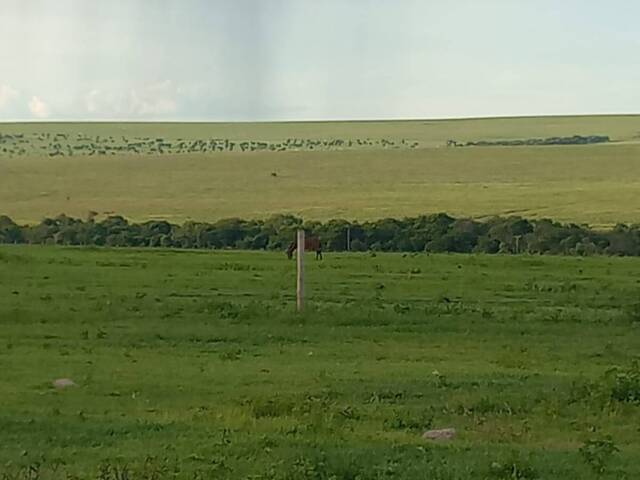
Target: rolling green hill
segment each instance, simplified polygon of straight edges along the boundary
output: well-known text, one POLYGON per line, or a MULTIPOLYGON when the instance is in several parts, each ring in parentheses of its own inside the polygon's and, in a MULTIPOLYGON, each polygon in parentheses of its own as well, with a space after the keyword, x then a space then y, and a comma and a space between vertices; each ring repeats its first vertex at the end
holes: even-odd
POLYGON ((210 124, 132 123, 59 123, 0 124, 0 211, 23 223, 62 213, 85 217, 90 210, 103 215, 114 212, 136 220, 162 218, 177 222, 190 219, 211 220, 233 216, 260 218, 275 213, 295 213, 310 219, 344 218, 361 220, 445 211, 456 216, 520 215, 534 218, 545 217, 600 226, 640 221, 640 116, 595 116, 408 121, 210 124), (576 135, 607 135, 611 143, 591 145, 447 148, 450 139, 462 142, 564 137, 576 135), (236 144, 232 150, 223 147, 224 141, 236 144))

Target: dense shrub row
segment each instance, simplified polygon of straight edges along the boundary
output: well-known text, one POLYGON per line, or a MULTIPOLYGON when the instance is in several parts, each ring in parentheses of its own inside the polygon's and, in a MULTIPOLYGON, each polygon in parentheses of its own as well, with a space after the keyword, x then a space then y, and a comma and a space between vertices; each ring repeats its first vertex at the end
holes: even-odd
POLYGON ((607 143, 611 141, 610 136, 600 136, 596 135, 586 136, 575 135, 570 137, 559 137, 539 138, 508 140, 497 140, 491 141, 485 140, 462 143, 455 140, 449 140, 447 143, 448 146, 460 147, 469 146, 538 146, 561 145, 585 145, 603 143, 607 143))
POLYGON ((118 246, 222 249, 223 248, 284 250, 295 237, 295 231, 301 227, 322 239, 323 248, 328 251, 343 251, 347 249, 347 238, 350 238, 350 249, 354 251, 445 252, 519 253, 585 255, 599 254, 633 256, 640 256, 640 226, 619 225, 608 231, 596 231, 584 226, 557 223, 550 220, 529 220, 517 217, 497 218, 484 222, 467 219, 455 219, 443 213, 404 219, 383 219, 364 223, 335 220, 324 222, 305 222, 300 218, 289 215, 277 215, 265 220, 224 219, 214 223, 188 222, 180 226, 163 221, 131 223, 121 216, 112 216, 100 221, 93 219, 83 220, 61 215, 55 218, 48 218, 36 225, 20 226, 6 216, 0 216, 0 243, 118 246))

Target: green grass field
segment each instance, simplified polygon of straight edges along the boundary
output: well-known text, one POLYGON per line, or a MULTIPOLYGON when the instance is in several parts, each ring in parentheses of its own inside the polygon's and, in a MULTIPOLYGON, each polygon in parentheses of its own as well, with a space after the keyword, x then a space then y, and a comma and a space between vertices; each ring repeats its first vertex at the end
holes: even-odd
POLYGON ((327 255, 325 262, 308 261, 309 308, 304 315, 294 314, 294 263, 275 253, 112 250, 3 246, 0 255, 0 478, 169 478, 288 479, 544 479, 593 478, 632 479, 639 477, 640 372, 632 363, 638 359, 640 261, 636 259, 505 256, 423 255, 327 255), (420 438, 426 428, 456 427, 456 439, 436 445, 420 438), (79 386, 55 391, 50 382, 63 376, 73 379, 79 386))
POLYGON ((313 139, 372 139, 372 143, 386 139, 396 142, 394 148, 384 148, 378 144, 342 149, 236 152, 161 154, 153 150, 136 155, 121 151, 102 156, 77 155, 52 158, 27 144, 23 155, 0 154, 0 211, 28 224, 61 213, 83 217, 90 211, 119 213, 134 220, 161 219, 180 222, 190 219, 211 221, 226 217, 262 218, 274 213, 295 213, 310 219, 346 218, 360 220, 440 212, 458 216, 522 215, 533 218, 546 217, 604 227, 620 222, 640 222, 638 195, 640 187, 640 116, 601 116, 425 121, 234 124, 0 124, 0 134, 41 136, 49 133, 51 145, 56 134, 117 139, 160 138, 169 141, 220 138, 242 141, 281 142, 288 138, 313 139), (583 146, 445 148, 447 140, 470 141, 577 135, 610 135, 610 144, 583 146))

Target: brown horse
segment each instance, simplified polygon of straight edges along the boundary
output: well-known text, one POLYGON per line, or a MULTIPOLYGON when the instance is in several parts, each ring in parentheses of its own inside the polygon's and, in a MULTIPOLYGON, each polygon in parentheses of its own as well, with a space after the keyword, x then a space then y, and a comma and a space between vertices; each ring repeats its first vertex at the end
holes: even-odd
MULTIPOLYGON (((305 241, 304 248, 305 252, 310 251, 315 251, 316 255, 316 260, 322 260, 322 246, 321 241, 319 237, 305 237, 305 241)), ((286 252, 289 259, 293 259, 293 254, 297 249, 297 242, 293 240, 290 244, 286 252)))

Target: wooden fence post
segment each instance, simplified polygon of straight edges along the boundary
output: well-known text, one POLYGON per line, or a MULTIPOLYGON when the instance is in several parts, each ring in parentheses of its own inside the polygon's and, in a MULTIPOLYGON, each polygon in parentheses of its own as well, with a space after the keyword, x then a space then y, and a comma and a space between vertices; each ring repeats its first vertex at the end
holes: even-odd
POLYGON ((304 230, 298 230, 297 235, 297 291, 296 289, 297 297, 297 308, 298 312, 302 312, 304 307, 304 265, 305 243, 305 234, 304 230))

